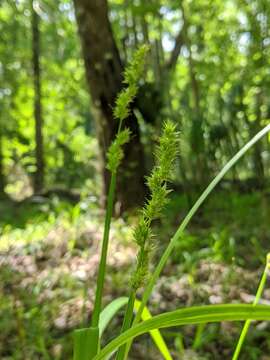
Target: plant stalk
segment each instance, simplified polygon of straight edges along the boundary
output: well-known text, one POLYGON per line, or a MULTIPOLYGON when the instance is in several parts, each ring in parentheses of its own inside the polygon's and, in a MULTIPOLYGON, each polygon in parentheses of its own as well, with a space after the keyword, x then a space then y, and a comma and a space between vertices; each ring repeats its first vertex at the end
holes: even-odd
MULTIPOLYGON (((121 329, 121 333, 122 333, 127 330, 131 327, 133 314, 134 307, 136 295, 136 291, 134 290, 133 289, 130 293, 128 302, 125 313, 123 324, 121 329)), ((126 349, 126 345, 127 344, 123 345, 119 348, 117 353, 116 360, 123 360, 125 356, 126 349)))
POLYGON ((106 212, 104 228, 104 232, 102 246, 101 257, 99 265, 97 283, 96 293, 93 314, 92 313, 91 327, 98 327, 102 304, 102 296, 104 284, 106 269, 106 264, 108 248, 110 228, 111 221, 113 210, 114 199, 115 195, 116 181, 116 173, 113 173, 111 177, 106 212))
MULTIPOLYGON (((253 306, 256 306, 259 302, 261 298, 264 289, 268 274, 270 257, 268 253, 266 261, 266 265, 259 284, 256 294, 253 304, 253 306)), ((248 331, 250 326, 251 320, 246 320, 241 332, 237 345, 234 352, 232 360, 237 360, 239 356, 242 347, 248 331)))
MULTIPOLYGON (((114 198, 115 198, 116 182, 116 171, 111 174, 111 178, 109 188, 108 198, 107 202, 104 229, 102 245, 101 256, 98 272, 97 284, 94 307, 91 322, 91 327, 99 327, 99 321, 102 305, 102 296, 106 271, 106 266, 108 249, 109 239, 111 220, 113 212, 114 198)), ((122 126, 122 120, 120 120, 117 133, 118 134, 120 133, 122 126)))

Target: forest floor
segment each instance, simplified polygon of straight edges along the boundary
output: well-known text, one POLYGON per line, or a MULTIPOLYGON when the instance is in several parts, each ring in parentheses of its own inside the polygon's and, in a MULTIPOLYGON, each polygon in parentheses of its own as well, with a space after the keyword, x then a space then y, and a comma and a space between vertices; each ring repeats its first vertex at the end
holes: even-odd
MULTIPOLYGON (((72 359, 72 331, 88 323, 93 305, 95 282, 99 257, 99 246, 102 236, 102 213, 95 204, 85 200, 74 206, 55 198, 41 202, 17 204, 3 201, 0 206, 0 299, 0 358, 4 360, 11 359, 72 359)), ((267 195, 258 192, 242 194, 220 191, 212 196, 192 222, 189 228, 177 246, 154 290, 149 308, 155 314, 190 305, 242 302, 252 303, 269 247, 270 234, 269 229, 270 207, 267 195)), ((204 329, 192 326, 162 331, 175 359, 230 359, 237 338, 241 328, 241 323, 208 324, 204 329)), ((108 259, 108 275, 106 279, 104 305, 113 299, 127 294, 130 273, 135 259, 136 247, 132 240, 132 226, 136 221, 136 215, 122 219, 114 219, 112 226, 112 237, 108 259)), ((163 219, 156 227, 156 252, 154 262, 158 259, 169 239, 188 209, 187 200, 184 196, 174 195, 163 219)), ((269 323, 261 322, 252 325, 243 353, 243 359, 269 359, 270 348, 269 323)), ((130 359, 147 359, 159 359, 151 339, 146 335, 135 341, 130 359)), ((114 337, 121 324, 122 314, 110 324, 105 334, 104 342, 114 337)), ((270 289, 265 288, 262 303, 270 304, 270 289)))

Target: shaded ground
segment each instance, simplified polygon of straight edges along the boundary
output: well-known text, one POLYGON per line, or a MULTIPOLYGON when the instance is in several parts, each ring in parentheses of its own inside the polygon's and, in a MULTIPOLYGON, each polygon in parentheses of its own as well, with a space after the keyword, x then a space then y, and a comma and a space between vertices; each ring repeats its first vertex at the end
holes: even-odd
MULTIPOLYGON (((102 215, 93 208, 85 213, 83 205, 71 207, 63 203, 54 204, 48 203, 31 208, 29 217, 19 229, 5 220, 6 225, 2 229, 0 259, 0 294, 1 298, 0 319, 0 359, 72 359, 72 330, 88 323, 93 304, 94 285, 98 262, 98 249, 102 234, 102 215)), ((180 242, 156 287, 151 300, 151 312, 156 313, 171 310, 188 305, 231 302, 253 302, 269 241, 268 221, 269 210, 267 199, 258 194, 240 196, 233 194, 220 193, 212 199, 195 219, 189 231, 180 242)), ((195 326, 162 331, 176 359, 229 359, 240 330, 240 324, 209 324, 201 333, 195 326)), ((132 242, 129 224, 136 220, 131 217, 125 221, 118 219, 113 224, 104 302, 108 303, 115 297, 126 295, 130 269, 135 258, 136 248, 132 242)), ((265 322, 254 324, 245 348, 242 359, 267 359, 270 348, 269 335, 269 325, 265 322)), ((162 223, 157 225, 157 246, 156 257, 158 257, 177 223, 176 218, 182 217, 186 210, 185 198, 175 197, 172 202, 162 223)), ((131 359, 147 359, 159 359, 158 355, 148 336, 144 336, 134 344, 131 359)), ((114 336, 121 323, 121 314, 108 328, 103 341, 107 341, 114 336)), ((263 298, 263 303, 270 304, 270 290, 266 289, 263 298)))

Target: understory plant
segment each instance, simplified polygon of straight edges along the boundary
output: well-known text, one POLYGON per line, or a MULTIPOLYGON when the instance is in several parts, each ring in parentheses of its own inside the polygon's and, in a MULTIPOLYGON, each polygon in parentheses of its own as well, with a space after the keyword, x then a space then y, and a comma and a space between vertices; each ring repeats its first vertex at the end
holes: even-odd
POLYGON ((124 120, 128 118, 131 110, 131 104, 138 90, 138 83, 143 73, 147 47, 143 46, 136 52, 132 61, 126 70, 124 76, 124 88, 117 98, 114 112, 115 120, 119 122, 117 135, 108 152, 107 161, 111 176, 104 227, 104 232, 98 274, 94 308, 89 328, 75 330, 74 360, 97 360, 115 356, 117 360, 126 359, 134 338, 144 333, 149 332, 164 359, 173 359, 158 329, 189 324, 205 324, 210 322, 231 321, 246 321, 236 349, 234 360, 238 357, 251 320, 270 320, 270 307, 258 305, 267 276, 268 266, 268 260, 254 303, 249 305, 239 304, 213 305, 189 307, 165 313, 152 317, 146 306, 155 285, 161 273, 175 246, 181 238, 185 229, 196 212, 225 175, 253 145, 270 131, 270 124, 266 126, 259 132, 243 147, 227 163, 203 192, 180 224, 155 268, 149 277, 149 265, 154 247, 154 234, 152 228, 153 221, 160 218, 162 211, 168 200, 168 182, 171 177, 174 161, 177 155, 178 143, 178 135, 175 125, 170 121, 166 121, 155 153, 155 165, 150 176, 146 180, 149 190, 149 196, 143 208, 139 214, 138 223, 133 232, 133 237, 138 247, 137 262, 130 281, 128 297, 115 299, 102 310, 102 296, 106 270, 106 264, 110 233, 110 226, 113 210, 115 195, 117 172, 124 155, 123 147, 129 140, 131 135, 129 129, 124 127, 124 120), (100 338, 110 320, 123 307, 125 307, 125 314, 120 334, 101 349, 100 344, 100 338), (141 300, 137 299, 137 293, 139 288, 143 288, 143 295, 141 300))

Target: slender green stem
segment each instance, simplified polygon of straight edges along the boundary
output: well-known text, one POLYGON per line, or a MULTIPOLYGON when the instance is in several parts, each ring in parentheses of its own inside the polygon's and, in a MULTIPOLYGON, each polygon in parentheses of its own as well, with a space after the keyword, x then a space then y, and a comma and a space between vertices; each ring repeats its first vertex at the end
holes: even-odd
MULTIPOLYGON (((101 255, 98 272, 97 284, 94 307, 91 322, 91 327, 98 327, 99 321, 102 305, 102 296, 103 290, 106 271, 107 256, 108 250, 111 220, 113 212, 113 208, 115 195, 116 185, 116 177, 117 173, 113 172, 111 175, 106 211, 104 227, 101 255)), ((120 120, 117 133, 118 134, 120 133, 122 126, 123 120, 120 120)))
MULTIPOLYGON (((264 289, 267 278, 269 267, 269 256, 268 254, 266 261, 266 265, 259 284, 256 294, 253 304, 253 306, 256 306, 260 300, 264 289)), ((237 360, 239 356, 242 347, 248 331, 250 326, 251 320, 246 320, 241 332, 236 348, 234 352, 232 360, 237 360)))
POLYGON ((106 264, 108 248, 110 228, 111 221, 113 210, 114 199, 115 195, 116 181, 116 173, 113 173, 111 177, 107 204, 105 220, 102 246, 101 257, 99 265, 97 283, 96 293, 94 307, 91 324, 92 327, 98 327, 102 303, 102 296, 104 284, 105 275, 106 271, 106 264))
POLYGON ((110 170, 111 174, 106 210, 102 246, 98 272, 95 300, 90 328, 82 330, 79 334, 76 343, 76 357, 82 358, 81 354, 90 359, 98 353, 99 349, 99 326, 102 303, 102 299, 106 270, 107 257, 110 233, 110 228, 113 212, 116 184, 117 170, 124 156, 123 145, 129 141, 131 131, 127 129, 121 133, 122 122, 130 115, 131 107, 131 103, 134 99, 138 88, 137 84, 144 70, 144 58, 148 47, 141 46, 135 54, 133 60, 130 65, 125 71, 124 76, 124 88, 120 93, 116 99, 113 113, 113 117, 119 121, 117 135, 108 150, 107 155, 107 169, 110 170))
POLYGON ((197 350, 201 344, 203 331, 204 331, 206 324, 199 324, 197 327, 194 342, 193 340, 192 348, 195 350, 197 350))
MULTIPOLYGON (((129 329, 132 323, 132 321, 134 306, 136 294, 136 292, 135 290, 131 290, 131 291, 125 313, 122 329, 121 328, 121 333, 129 329)), ((126 344, 119 348, 117 353, 116 360, 120 360, 124 359, 126 350, 126 344)))
MULTIPOLYGON (((139 322, 141 317, 142 312, 150 297, 154 286, 157 280, 169 257, 175 246, 181 237, 185 229, 194 215, 206 199, 217 185, 222 179, 225 175, 250 148, 266 134, 270 131, 270 123, 259 132, 243 147, 232 157, 217 175, 208 186, 201 195, 190 210, 180 225, 178 229, 175 234, 170 241, 170 242, 162 256, 146 288, 145 289, 140 308, 137 313, 133 322, 133 326, 139 322)), ((131 344, 129 341, 126 352, 125 357, 126 359, 131 344)))

